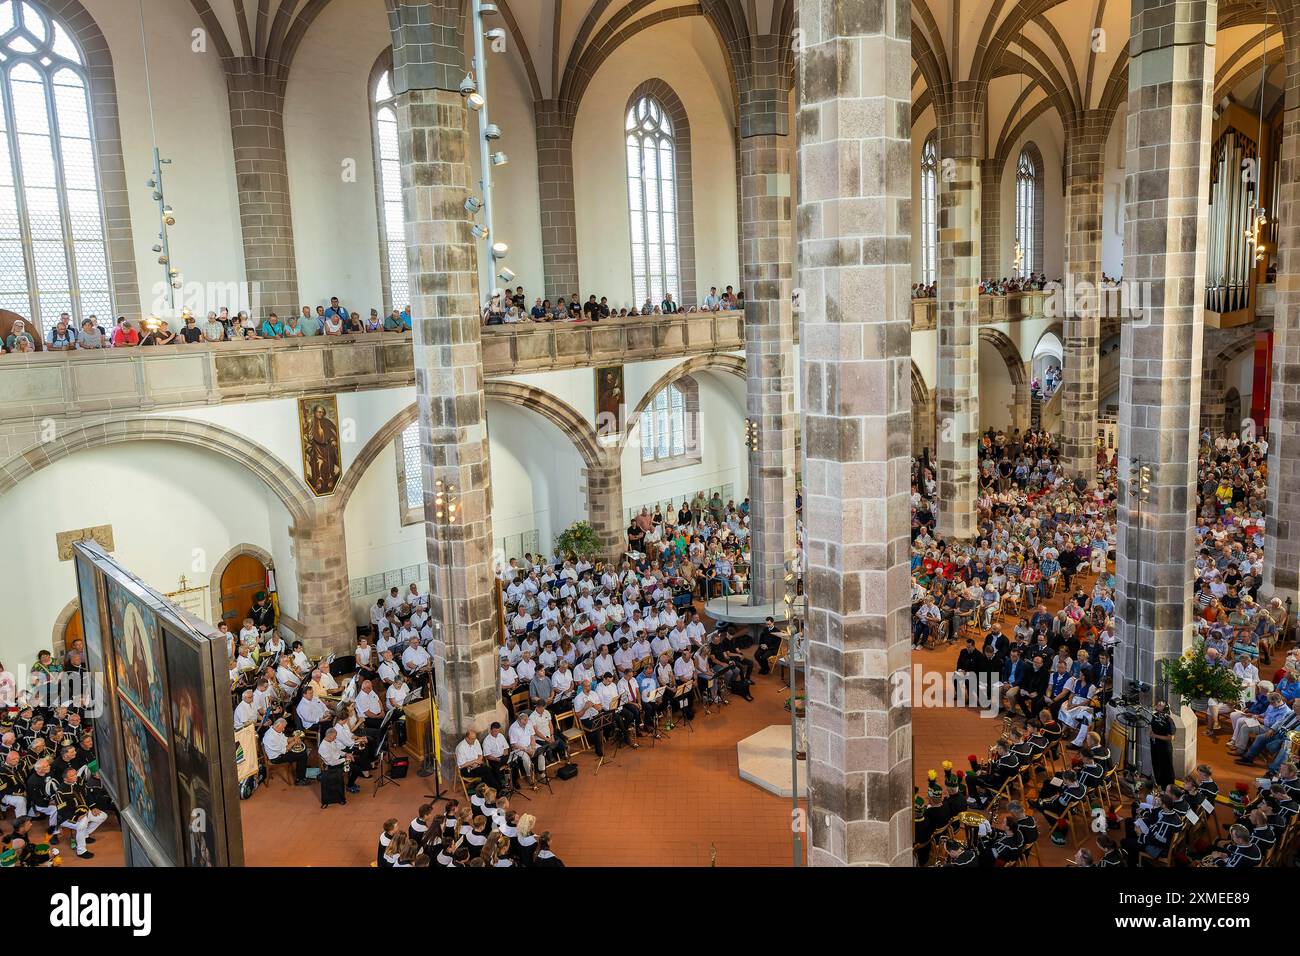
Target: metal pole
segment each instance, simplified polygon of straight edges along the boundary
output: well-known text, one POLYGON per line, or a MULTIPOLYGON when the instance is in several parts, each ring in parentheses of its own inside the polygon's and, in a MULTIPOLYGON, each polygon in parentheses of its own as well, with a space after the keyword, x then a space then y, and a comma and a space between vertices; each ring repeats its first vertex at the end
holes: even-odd
POLYGON ((482 241, 482 251, 479 258, 479 307, 490 301, 494 287, 494 262, 492 254, 492 244, 496 241, 493 217, 491 150, 486 135, 489 118, 487 68, 484 49, 484 26, 481 0, 472 0, 472 26, 474 34, 474 74, 478 92, 483 99, 483 105, 478 111, 480 170, 480 183, 483 205, 483 223, 488 232, 482 241))

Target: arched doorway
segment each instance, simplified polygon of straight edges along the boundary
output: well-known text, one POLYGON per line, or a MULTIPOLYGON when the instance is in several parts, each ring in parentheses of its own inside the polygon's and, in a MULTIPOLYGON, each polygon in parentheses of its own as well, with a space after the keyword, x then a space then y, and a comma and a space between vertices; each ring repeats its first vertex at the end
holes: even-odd
POLYGON ((266 590, 268 567, 253 554, 243 553, 232 558, 221 573, 219 585, 220 619, 226 621, 232 631, 237 631, 244 618, 248 616, 255 595, 266 590))

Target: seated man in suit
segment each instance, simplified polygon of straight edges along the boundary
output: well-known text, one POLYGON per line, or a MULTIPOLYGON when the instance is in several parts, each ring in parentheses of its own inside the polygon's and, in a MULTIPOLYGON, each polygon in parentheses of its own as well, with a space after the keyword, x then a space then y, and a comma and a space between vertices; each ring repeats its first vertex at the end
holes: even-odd
POLYGON ((775 627, 775 620, 771 617, 766 617, 764 628, 759 638, 754 657, 758 665, 760 674, 769 674, 771 669, 770 660, 779 653, 782 637, 775 627))

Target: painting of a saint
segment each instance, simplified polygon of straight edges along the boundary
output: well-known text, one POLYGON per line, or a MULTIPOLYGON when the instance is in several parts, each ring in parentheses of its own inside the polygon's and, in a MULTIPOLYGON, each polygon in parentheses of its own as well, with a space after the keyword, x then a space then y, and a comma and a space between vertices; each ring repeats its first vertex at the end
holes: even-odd
POLYGON ((341 458, 340 435, 336 398, 330 397, 300 399, 298 406, 305 481, 316 496, 325 496, 332 494, 341 475, 341 458))
POLYGON ((622 366, 611 366, 596 369, 596 425, 598 438, 613 439, 621 435, 623 412, 623 405, 625 401, 624 382, 624 371, 622 366))
POLYGON ((126 754, 127 805, 168 854, 175 860, 176 848, 176 822, 171 789, 171 777, 165 748, 133 708, 125 700, 119 700, 118 705, 126 754))
POLYGON ((167 731, 164 703, 163 679, 161 674, 158 627, 157 618, 151 608, 111 578, 105 578, 109 603, 117 685, 118 689, 150 724, 159 737, 165 738, 167 731))

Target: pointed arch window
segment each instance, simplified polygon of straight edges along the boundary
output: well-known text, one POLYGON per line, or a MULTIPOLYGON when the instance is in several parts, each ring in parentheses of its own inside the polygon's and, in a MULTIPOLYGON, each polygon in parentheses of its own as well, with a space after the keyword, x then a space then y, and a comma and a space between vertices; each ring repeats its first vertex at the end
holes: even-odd
POLYGON ((698 435, 700 420, 698 383, 688 375, 663 388, 641 413, 639 427, 643 474, 698 462, 700 458, 698 435))
POLYGON ((1034 144, 1028 144, 1022 151, 1018 161, 1016 179, 1016 236, 1021 252, 1020 274, 1025 275, 1043 270, 1044 265, 1042 259, 1042 221, 1043 214, 1042 191, 1042 161, 1034 144))
POLYGON ((682 303, 682 291, 679 286, 678 224, 677 218, 675 144, 672 122, 660 101, 649 95, 640 97, 628 111, 625 124, 634 299, 638 307, 648 299, 657 306, 668 292, 673 292, 678 302, 682 303))
POLYGON ((401 309, 410 304, 408 270, 396 107, 391 82, 391 71, 385 69, 375 81, 371 96, 375 161, 381 240, 381 262, 387 277, 387 310, 401 309))
POLYGON ((928 284, 936 281, 937 269, 938 228, 937 173, 938 166, 937 147, 937 137, 932 132, 924 144, 920 163, 921 183, 921 264, 922 282, 928 284))
POLYGON ((0 307, 30 318, 45 331, 56 323, 61 313, 68 312, 75 322, 94 314, 106 327, 112 325, 113 298, 85 58, 66 27, 34 4, 20 0, 0 0, 0 133, 5 145, 0 151, 0 307))

